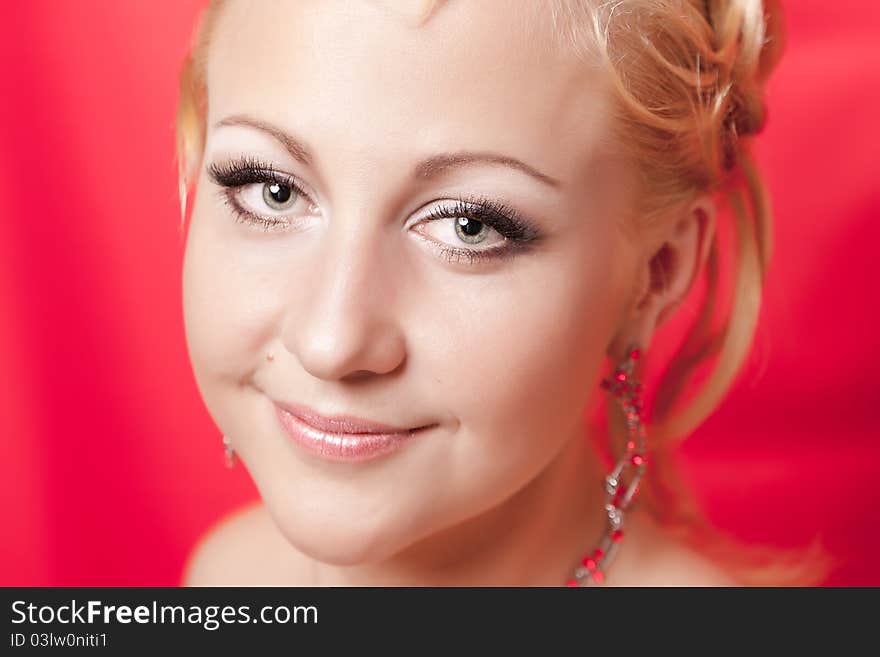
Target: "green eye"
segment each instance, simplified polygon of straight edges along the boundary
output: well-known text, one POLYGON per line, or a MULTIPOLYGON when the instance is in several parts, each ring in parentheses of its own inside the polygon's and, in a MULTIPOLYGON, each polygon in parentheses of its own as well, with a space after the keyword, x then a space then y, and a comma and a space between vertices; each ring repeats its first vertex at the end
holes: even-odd
POLYGON ((268 182, 263 185, 263 191, 262 196, 267 205, 274 210, 281 211, 289 209, 295 201, 296 197, 290 187, 281 183, 275 182, 268 182))
POLYGON ((484 223, 478 220, 468 217, 461 216, 457 218, 455 227, 457 236, 464 242, 470 244, 478 244, 486 240, 486 236, 491 229, 484 223))

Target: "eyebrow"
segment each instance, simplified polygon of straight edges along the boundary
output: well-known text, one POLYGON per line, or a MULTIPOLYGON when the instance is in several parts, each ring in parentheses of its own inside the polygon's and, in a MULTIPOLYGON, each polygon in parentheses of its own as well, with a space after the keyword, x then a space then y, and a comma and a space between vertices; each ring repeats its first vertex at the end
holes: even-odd
MULTIPOLYGON (((514 157, 486 151, 462 151, 433 155, 419 162, 414 169, 414 178, 429 179, 435 178, 450 170, 480 163, 500 165, 521 171, 546 185, 556 188, 561 186, 561 181, 537 169, 514 157)), ((222 119, 215 123, 215 128, 226 126, 247 126, 261 131, 273 137, 284 147, 293 158, 306 166, 312 166, 314 160, 309 150, 304 143, 275 125, 246 115, 233 115, 222 119)))

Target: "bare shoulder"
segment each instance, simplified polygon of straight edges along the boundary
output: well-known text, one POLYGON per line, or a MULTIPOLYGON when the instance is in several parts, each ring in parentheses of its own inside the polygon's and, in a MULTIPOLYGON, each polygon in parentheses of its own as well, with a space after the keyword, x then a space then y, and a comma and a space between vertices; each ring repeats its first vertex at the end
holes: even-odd
POLYGON ((642 515, 637 526, 630 532, 629 539, 622 549, 620 556, 609 574, 608 583, 623 586, 723 587, 743 586, 735 577, 722 566, 667 532, 646 515, 642 515))
POLYGON ((734 576, 706 556, 682 544, 673 544, 666 549, 664 554, 658 557, 656 569, 653 576, 653 581, 647 578, 644 584, 648 586, 710 587, 732 587, 741 586, 734 576))
POLYGON ((262 503, 256 502, 237 509, 217 521, 198 541, 189 556, 183 572, 182 586, 243 586, 280 585, 281 568, 273 568, 273 564, 280 564, 282 551, 286 547, 292 556, 294 550, 283 538, 262 503))

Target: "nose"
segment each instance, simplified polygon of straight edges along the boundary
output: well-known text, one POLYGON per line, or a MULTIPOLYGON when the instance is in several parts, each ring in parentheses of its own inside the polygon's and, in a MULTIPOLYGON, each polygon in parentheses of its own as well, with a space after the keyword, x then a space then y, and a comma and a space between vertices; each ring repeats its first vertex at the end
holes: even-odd
POLYGON ((389 256, 389 234, 374 221, 370 223, 365 217, 350 213, 343 219, 337 216, 314 246, 314 251, 309 254, 316 266, 309 268, 309 274, 294 284, 308 288, 309 293, 296 295, 299 300, 296 306, 287 309, 282 335, 284 345, 310 374, 323 380, 355 380, 374 374, 387 374, 401 366, 406 354, 404 335, 397 316, 395 300, 397 288, 402 279, 401 272, 394 270, 399 260, 389 256))

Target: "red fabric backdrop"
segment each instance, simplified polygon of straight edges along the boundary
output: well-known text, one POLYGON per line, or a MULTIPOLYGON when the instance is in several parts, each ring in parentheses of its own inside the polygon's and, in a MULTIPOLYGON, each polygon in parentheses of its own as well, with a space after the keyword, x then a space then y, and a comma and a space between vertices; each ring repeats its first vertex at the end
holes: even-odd
MULTIPOLYGON (((197 394, 185 348, 180 295, 182 237, 179 232, 172 131, 177 72, 200 1, 150 2, 35 0, 5 4, 2 20, 0 98, 0 410, 3 440, 0 455, 0 585, 176 585, 189 547, 206 527, 231 508, 257 495, 244 470, 224 470, 219 437, 197 394)), ((782 546, 803 545, 818 532, 844 564, 827 583, 880 586, 880 523, 874 378, 878 367, 875 258, 880 240, 880 193, 875 155, 880 142, 880 5, 872 0, 796 1, 788 3, 788 51, 770 87, 771 116, 758 154, 773 190, 777 210, 776 251, 757 339, 744 374, 723 406, 686 444, 685 461, 714 521, 742 538, 782 546)))

